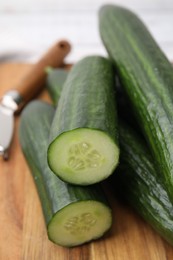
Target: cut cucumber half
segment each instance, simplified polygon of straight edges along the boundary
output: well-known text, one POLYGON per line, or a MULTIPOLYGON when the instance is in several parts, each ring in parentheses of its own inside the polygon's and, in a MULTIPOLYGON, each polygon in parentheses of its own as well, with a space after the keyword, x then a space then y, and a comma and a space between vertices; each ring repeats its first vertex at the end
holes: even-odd
POLYGON ((48 152, 49 156, 49 164, 54 173, 58 175, 63 180, 71 183, 76 184, 86 185, 98 182, 108 177, 113 170, 116 166, 118 162, 118 158, 119 150, 111 138, 104 132, 98 130, 83 128, 70 131, 64 133, 54 140, 50 147, 48 152), (56 153, 56 157, 51 155, 55 155, 56 153))
POLYGON ((99 202, 95 201, 82 201, 74 203, 64 208, 54 215, 53 219, 48 226, 48 235, 51 234, 51 240, 56 243, 66 246, 66 245, 71 246, 75 246, 102 236, 108 229, 112 221, 111 212, 109 208, 103 204, 99 202))
MULTIPOLYGON (((112 64, 108 59, 98 56, 88 56, 75 64, 69 73, 61 91, 53 89, 52 93, 61 93, 49 133, 48 161, 49 166, 53 172, 63 180, 72 184, 87 185, 97 183, 111 175, 116 167, 119 159, 117 111, 116 106, 115 83, 115 74, 112 64)), ((55 96, 54 101, 59 97, 55 96)))
POLYGON ((100 184, 85 186, 72 185, 62 181, 49 169, 47 162, 47 150, 49 130, 55 110, 51 105, 38 101, 31 101, 22 112, 19 130, 20 143, 24 154, 31 171, 40 199, 48 234, 50 240, 56 243, 67 247, 76 245, 80 245, 93 239, 100 237, 111 227, 112 221, 112 212, 104 193, 104 192, 100 184))

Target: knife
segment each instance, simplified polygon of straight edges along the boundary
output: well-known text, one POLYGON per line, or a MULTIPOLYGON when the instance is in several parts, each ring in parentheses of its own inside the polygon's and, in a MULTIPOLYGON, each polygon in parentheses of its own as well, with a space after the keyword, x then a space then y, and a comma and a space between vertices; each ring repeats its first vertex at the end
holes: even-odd
POLYGON ((0 156, 6 161, 9 157, 9 149, 12 139, 14 127, 14 116, 16 112, 20 112, 24 105, 38 93, 43 88, 46 77, 46 73, 45 68, 48 66, 55 67, 59 67, 63 65, 63 61, 65 57, 70 51, 71 47, 69 43, 65 40, 61 40, 51 47, 45 55, 36 63, 25 77, 12 89, 6 92, 0 100, 0 156))

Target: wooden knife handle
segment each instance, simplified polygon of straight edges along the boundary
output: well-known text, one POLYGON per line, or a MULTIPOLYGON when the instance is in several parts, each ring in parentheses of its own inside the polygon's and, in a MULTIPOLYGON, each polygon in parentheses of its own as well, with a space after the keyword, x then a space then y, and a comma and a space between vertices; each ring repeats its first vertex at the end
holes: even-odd
POLYGON ((71 47, 69 43, 67 41, 63 40, 58 42, 53 46, 48 51, 33 67, 25 76, 15 88, 19 93, 21 95, 22 99, 25 103, 35 96, 42 88, 46 79, 46 74, 45 69, 47 66, 56 67, 61 67, 63 64, 64 59, 66 55, 70 52, 71 47))

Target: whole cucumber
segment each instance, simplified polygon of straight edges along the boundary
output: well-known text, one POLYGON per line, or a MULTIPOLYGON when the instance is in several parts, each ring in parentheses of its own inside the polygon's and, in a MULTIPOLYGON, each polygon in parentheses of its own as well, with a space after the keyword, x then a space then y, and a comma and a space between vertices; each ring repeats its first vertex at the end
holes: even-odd
POLYGON ((119 76, 122 85, 141 129, 149 146, 154 158, 157 162, 158 171, 163 180, 164 184, 168 191, 170 198, 173 202, 173 121, 173 69, 171 64, 166 57, 141 20, 132 12, 125 8, 112 5, 107 5, 102 7, 99 13, 99 21, 100 35, 119 76))

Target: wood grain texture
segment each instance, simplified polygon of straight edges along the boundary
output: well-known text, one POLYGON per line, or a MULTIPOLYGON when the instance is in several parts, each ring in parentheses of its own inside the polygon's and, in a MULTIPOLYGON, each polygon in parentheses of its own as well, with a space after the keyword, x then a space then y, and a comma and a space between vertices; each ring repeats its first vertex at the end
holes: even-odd
MULTIPOLYGON (((58 246, 48 240, 42 212, 39 199, 37 193, 32 177, 22 154, 18 140, 18 124, 20 119, 18 115, 16 118, 15 133, 11 149, 10 160, 7 162, 0 160, 0 231, 0 259, 5 260, 41 260, 126 260, 173 260, 173 248, 166 242, 147 224, 130 208, 117 200, 109 187, 105 183, 105 190, 112 206, 114 219, 112 229, 104 238, 82 246, 68 249, 58 246)), ((16 85, 32 65, 21 64, 0 64, 0 96, 8 89, 16 85)), ((48 101, 49 98, 45 91, 40 97, 48 101)))
POLYGON ((33 98, 36 94, 40 93, 43 88, 45 80, 47 75, 45 69, 47 67, 61 67, 65 58, 70 51, 71 47, 69 43, 66 41, 62 40, 57 42, 52 46, 48 50, 41 58, 37 63, 35 63, 27 75, 21 79, 15 87, 15 91, 16 89, 20 94, 24 102, 26 102, 33 98))

